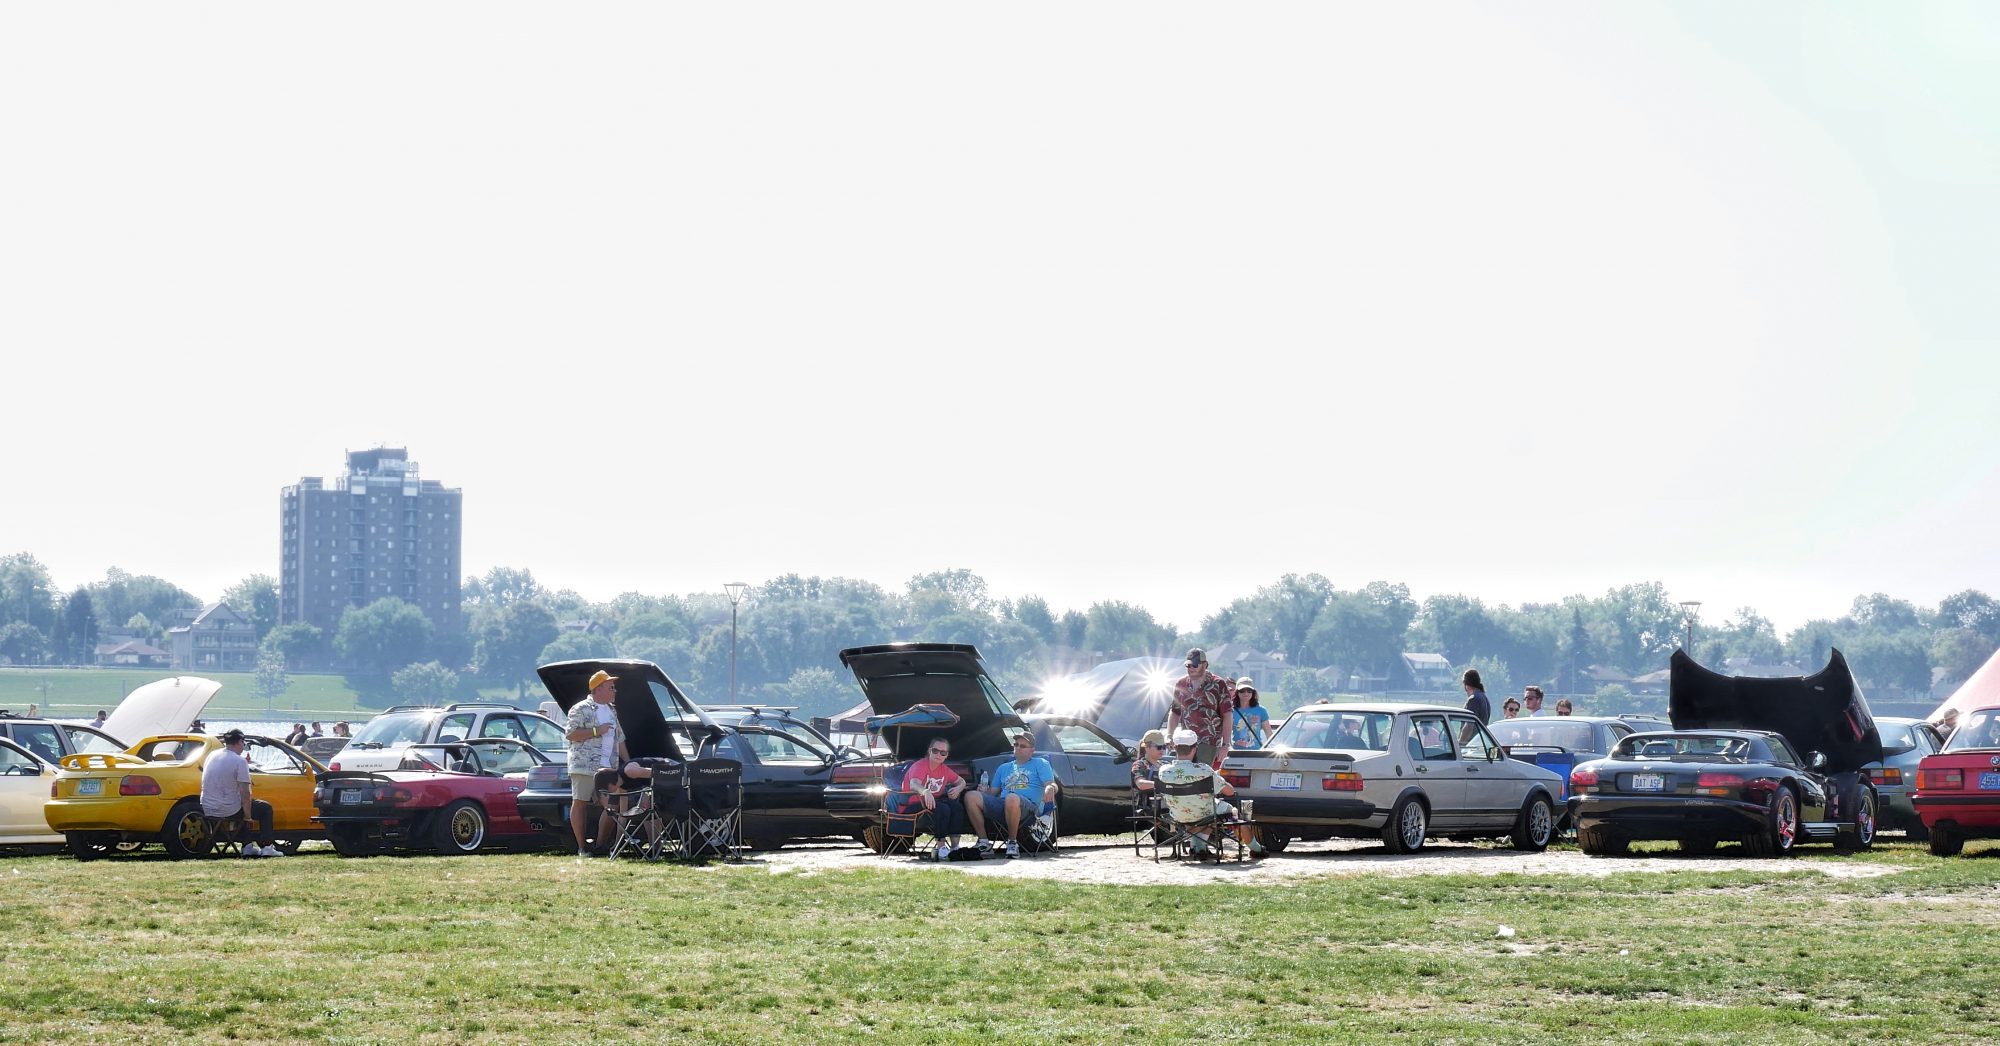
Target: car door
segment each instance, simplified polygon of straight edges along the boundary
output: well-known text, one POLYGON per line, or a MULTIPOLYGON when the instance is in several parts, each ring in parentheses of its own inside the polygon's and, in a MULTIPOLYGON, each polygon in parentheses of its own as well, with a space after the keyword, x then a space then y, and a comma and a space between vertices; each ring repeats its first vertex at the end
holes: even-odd
POLYGON ((474 717, 473 713, 455 713, 444 717, 440 722, 434 739, 434 743, 454 743, 465 740, 472 731, 474 717))
MULTIPOLYGON (((1465 824, 1465 775, 1457 759, 1457 745, 1444 713, 1420 713, 1410 716, 1405 745, 1413 775, 1429 801, 1431 826, 1438 829, 1451 829, 1465 824)), ((1459 717, 1469 724, 1471 717, 1459 717)))
POLYGON ((568 742, 561 727, 545 718, 537 715, 522 715, 519 720, 524 730, 527 742, 554 761, 566 761, 568 742))
POLYGON ((1492 735, 1470 717, 1453 716, 1452 720, 1453 734, 1458 740, 1458 759, 1466 788, 1464 802, 1467 825, 1483 827, 1511 827, 1523 803, 1529 783, 1528 763, 1506 758, 1492 735))
POLYGON ((1075 832, 1108 825, 1122 828, 1133 801, 1133 790, 1129 766, 1133 754, 1114 738, 1089 722, 1063 718, 1042 721, 1055 753, 1044 752, 1060 780, 1065 800, 1066 831, 1075 832))
POLYGON ((511 739, 487 739, 473 742, 468 747, 474 763, 473 768, 480 777, 476 792, 486 810, 490 826, 496 834, 521 834, 531 830, 521 816, 518 807, 518 796, 525 786, 527 773, 538 764, 525 744, 508 743, 511 739))
POLYGON ((274 830, 282 834, 288 831, 317 830, 319 826, 311 820, 315 812, 313 801, 315 777, 301 757, 269 738, 253 737, 246 740, 245 758, 251 767, 253 798, 271 803, 274 814, 274 830))
POLYGON ((50 779, 43 774, 43 765, 24 749, 0 743, 0 842, 20 842, 61 838, 53 833, 43 816, 43 804, 49 795, 50 779))
POLYGON ((16 723, 12 729, 12 739, 18 744, 51 763, 59 763, 65 753, 57 725, 50 723, 16 723))
POLYGON ((771 728, 739 728, 736 739, 755 755, 760 781, 759 810, 794 827, 821 817, 824 812, 823 788, 828 784, 831 763, 830 754, 798 734, 771 728))

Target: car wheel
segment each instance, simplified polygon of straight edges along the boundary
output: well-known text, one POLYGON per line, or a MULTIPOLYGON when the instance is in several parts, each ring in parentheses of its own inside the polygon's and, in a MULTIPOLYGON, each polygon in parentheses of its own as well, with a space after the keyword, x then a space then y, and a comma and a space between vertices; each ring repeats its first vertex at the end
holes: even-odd
POLYGON ((1259 840, 1264 848, 1269 853, 1282 853, 1293 839, 1285 830, 1274 826, 1260 825, 1258 828, 1259 840))
POLYGON ((1854 810, 1854 829, 1837 833, 1836 846, 1844 851, 1870 850, 1876 833, 1876 798, 1873 790, 1857 783, 1854 810))
POLYGON ((474 802, 462 799, 449 804, 433 816, 431 827, 433 845, 441 855, 461 855, 475 853, 484 842, 487 831, 487 819, 482 809, 474 802))
POLYGON ((213 845, 199 802, 195 800, 183 800, 171 809, 162 828, 161 839, 169 856, 175 860, 202 856, 209 852, 213 845))
POLYGON ((864 828, 861 836, 862 844, 869 850, 877 854, 886 853, 889 841, 887 836, 885 827, 878 825, 872 825, 864 828))
POLYGON ((1929 841, 1929 851, 1933 856, 1948 857, 1957 855, 1963 850, 1964 838, 1955 832, 1943 827, 1938 827, 1931 830, 1929 841))
POLYGON ((1545 851, 1554 834, 1555 817, 1552 805, 1545 796, 1538 794, 1530 798, 1519 814, 1510 841, 1514 849, 1533 852, 1545 851))
POLYGON ((1705 856, 1712 855, 1717 848, 1718 843, 1716 839, 1708 837, 1688 837, 1678 841, 1679 850, 1684 854, 1690 856, 1705 856))
POLYGON ((336 852, 342 857, 359 857, 370 856, 380 851, 380 847, 368 838, 365 826, 347 824, 330 826, 328 830, 328 838, 336 852))
POLYGON ((1780 787, 1774 794, 1770 802, 1765 829, 1746 839, 1746 849, 1754 857, 1786 857, 1792 854, 1797 842, 1799 824, 1796 798, 1789 787, 1780 787))
POLYGON ((1427 833, 1428 814, 1424 806, 1415 796, 1406 796, 1397 802, 1382 830, 1383 839, 1390 853, 1405 854, 1418 852, 1424 844, 1427 833))
POLYGON ((1579 828, 1578 833, 1579 846, 1585 854, 1593 856, 1614 856, 1626 853, 1629 847, 1629 840, 1608 828, 1602 827, 1579 828))
POLYGON ((106 856, 114 852, 116 843, 109 841, 105 834, 80 832, 65 834, 65 845, 73 857, 80 861, 87 861, 106 856))

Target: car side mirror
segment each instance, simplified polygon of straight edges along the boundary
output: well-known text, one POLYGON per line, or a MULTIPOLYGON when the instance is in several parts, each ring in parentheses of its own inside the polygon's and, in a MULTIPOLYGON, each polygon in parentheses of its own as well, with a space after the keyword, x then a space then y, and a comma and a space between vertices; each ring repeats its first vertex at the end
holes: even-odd
POLYGON ((1812 770, 1818 771, 1824 769, 1828 764, 1828 757, 1822 752, 1815 751, 1808 754, 1807 759, 1807 767, 1812 770))
POLYGON ((1121 765, 1132 762, 1136 755, 1129 750, 1123 750, 1114 758, 1114 765, 1121 765))

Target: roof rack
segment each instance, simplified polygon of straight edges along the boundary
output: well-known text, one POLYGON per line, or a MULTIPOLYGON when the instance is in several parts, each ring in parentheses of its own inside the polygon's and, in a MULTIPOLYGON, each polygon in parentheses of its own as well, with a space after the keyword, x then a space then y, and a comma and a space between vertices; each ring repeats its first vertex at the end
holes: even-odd
POLYGON ((743 710, 755 714, 770 712, 791 714, 796 712, 800 706, 782 706, 766 704, 705 704, 700 706, 702 710, 711 712, 718 711, 743 710))
POLYGON ((507 702, 471 701, 469 702, 456 702, 445 705, 423 704, 412 704, 396 705, 384 710, 384 712, 429 711, 451 711, 463 709, 488 708, 504 709, 518 712, 517 706, 507 702))

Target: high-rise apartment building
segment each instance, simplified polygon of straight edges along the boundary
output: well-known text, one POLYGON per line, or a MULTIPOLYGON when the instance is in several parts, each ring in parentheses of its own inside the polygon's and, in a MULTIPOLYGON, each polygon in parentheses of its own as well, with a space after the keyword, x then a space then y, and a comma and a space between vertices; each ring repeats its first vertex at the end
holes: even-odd
POLYGON ((439 633, 460 628, 461 490, 419 478, 418 466, 401 447, 347 453, 348 472, 328 488, 319 477, 306 477, 281 492, 281 565, 279 575, 280 624, 309 623, 333 635, 344 609, 393 596, 419 607, 439 633))

